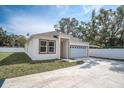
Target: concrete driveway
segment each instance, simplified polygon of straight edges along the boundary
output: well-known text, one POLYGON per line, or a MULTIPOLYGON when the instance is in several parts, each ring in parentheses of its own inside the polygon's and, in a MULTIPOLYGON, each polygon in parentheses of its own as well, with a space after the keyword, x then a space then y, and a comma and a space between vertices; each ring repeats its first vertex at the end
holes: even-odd
POLYGON ((67 68, 57 70, 41 73, 30 75, 19 77, 8 79, 6 79, 2 86, 3 87, 8 87, 6 88, 13 87, 36 87, 54 88, 86 88, 84 87, 89 88, 95 87, 98 88, 100 87, 105 88, 110 88, 114 87, 119 88, 124 87, 124 62, 120 61, 109 60, 93 58, 86 58, 82 60, 86 61, 85 62, 84 64, 67 68))

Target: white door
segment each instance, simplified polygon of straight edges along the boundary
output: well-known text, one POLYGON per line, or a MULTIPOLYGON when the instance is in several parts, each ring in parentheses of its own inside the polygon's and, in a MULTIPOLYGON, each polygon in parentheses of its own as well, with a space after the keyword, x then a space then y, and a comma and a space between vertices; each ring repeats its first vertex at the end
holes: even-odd
POLYGON ((70 58, 80 58, 88 56, 87 55, 87 47, 83 46, 76 46, 72 45, 71 47, 70 45, 70 58))

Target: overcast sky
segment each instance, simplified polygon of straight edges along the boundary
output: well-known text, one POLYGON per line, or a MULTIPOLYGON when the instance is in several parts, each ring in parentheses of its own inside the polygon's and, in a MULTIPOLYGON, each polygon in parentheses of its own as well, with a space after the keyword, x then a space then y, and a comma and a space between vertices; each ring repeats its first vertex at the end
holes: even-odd
POLYGON ((82 6, 84 5, 78 6, 52 6, 54 5, 48 6, 42 6, 44 5, 39 6, 35 5, 37 6, 0 6, 0 27, 2 27, 10 33, 25 35, 28 33, 33 34, 45 32, 52 31, 54 30, 54 28, 53 26, 58 23, 59 20, 63 17, 73 17, 79 20, 79 21, 83 21, 88 22, 90 20, 91 14, 93 9, 96 9, 97 14, 100 8, 116 10, 116 8, 119 6, 104 6, 100 5, 96 6, 86 6, 88 5, 82 6))

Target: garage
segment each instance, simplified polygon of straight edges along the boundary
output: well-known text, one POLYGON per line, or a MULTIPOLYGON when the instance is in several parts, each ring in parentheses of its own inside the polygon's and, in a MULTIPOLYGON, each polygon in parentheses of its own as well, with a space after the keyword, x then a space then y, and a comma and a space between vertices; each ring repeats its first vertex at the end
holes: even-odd
POLYGON ((80 58, 88 56, 87 55, 87 46, 83 46, 79 45, 81 46, 77 45, 71 45, 70 48, 70 58, 80 58))

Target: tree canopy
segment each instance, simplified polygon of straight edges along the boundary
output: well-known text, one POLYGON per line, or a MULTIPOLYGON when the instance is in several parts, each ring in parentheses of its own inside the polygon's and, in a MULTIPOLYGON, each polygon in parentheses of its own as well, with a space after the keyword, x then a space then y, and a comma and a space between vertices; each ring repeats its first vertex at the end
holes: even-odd
POLYGON ((60 32, 73 35, 74 37, 78 37, 79 38, 83 40, 81 41, 86 41, 92 44, 98 45, 102 47, 115 46, 124 46, 124 9, 120 6, 116 9, 116 11, 111 10, 100 9, 99 14, 96 14, 95 10, 92 11, 91 20, 88 22, 79 21, 75 18, 63 18, 54 26, 55 30, 60 32))
POLYGON ((25 36, 21 35, 8 34, 8 32, 1 27, 0 28, 0 46, 3 47, 3 46, 10 47, 24 47, 24 45, 26 41, 26 40, 25 36))

